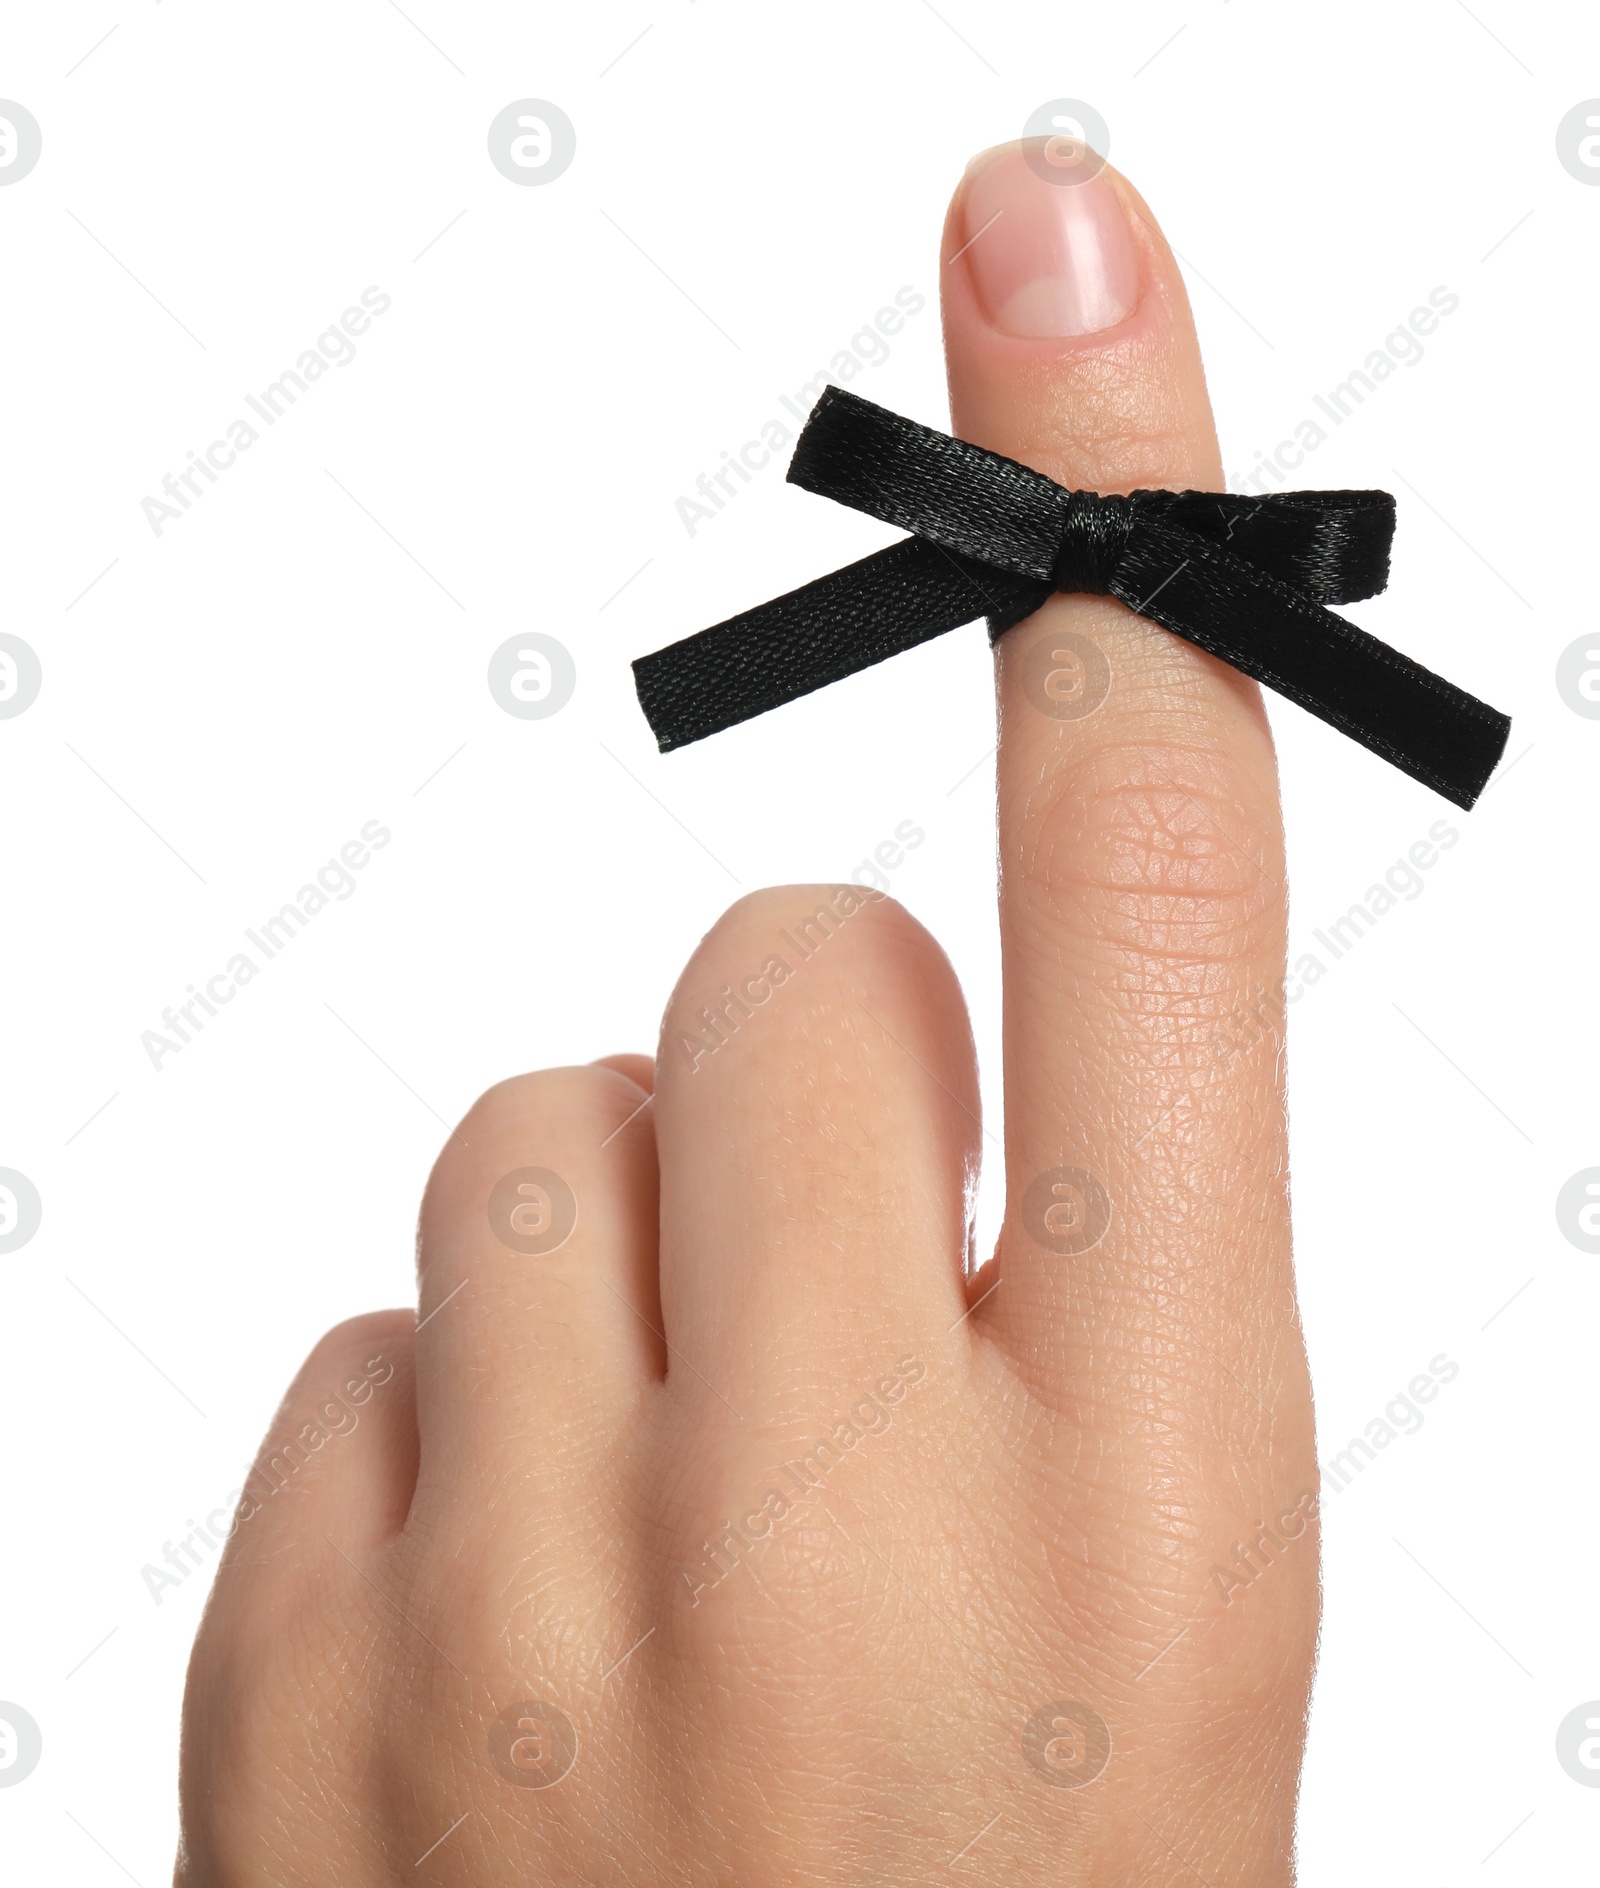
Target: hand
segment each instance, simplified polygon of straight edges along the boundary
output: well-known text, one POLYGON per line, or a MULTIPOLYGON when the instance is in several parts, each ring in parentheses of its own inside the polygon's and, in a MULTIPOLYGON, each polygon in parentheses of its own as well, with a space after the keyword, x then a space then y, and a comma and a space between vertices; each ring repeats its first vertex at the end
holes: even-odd
MULTIPOLYGON (((194 1656, 186 1705, 182 1885, 242 1884, 915 1882, 1281 1884, 1290 1880, 1295 1795, 1317 1620, 1316 1462, 1289 1250, 1281 1041, 1285 903, 1273 751, 1254 686, 1107 599, 1057 598, 998 647, 1000 910, 1004 955, 1007 1216, 996 1257, 969 1277, 970 1203, 982 1140, 972 1046, 960 993, 938 945, 900 907, 851 887, 782 888, 741 900, 689 961, 666 1013, 659 1053, 514 1078, 483 1096, 441 1153, 420 1216, 420 1309, 356 1319, 321 1341, 290 1391, 251 1479, 194 1656)), ((942 240, 954 431, 1089 490, 1222 484, 1201 365, 1179 271, 1147 208, 1114 172, 1063 183, 1058 146, 990 152, 963 179, 942 240)))

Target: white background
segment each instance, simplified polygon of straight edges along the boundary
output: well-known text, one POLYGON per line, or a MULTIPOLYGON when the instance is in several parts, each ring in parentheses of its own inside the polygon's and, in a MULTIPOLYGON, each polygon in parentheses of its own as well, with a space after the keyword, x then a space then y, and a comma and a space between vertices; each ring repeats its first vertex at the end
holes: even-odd
POLYGON ((970 993, 993 1120, 999 1119, 989 657, 977 626, 684 754, 658 758, 630 693, 629 659, 865 552, 890 534, 784 485, 777 462, 691 538, 673 507, 906 284, 929 298, 857 390, 933 424, 947 421, 936 311, 940 217, 965 160, 1058 95, 1090 100, 1187 265, 1229 468, 1236 480, 1441 284, 1461 307, 1302 468, 1299 484, 1390 486, 1401 503, 1393 586, 1357 620, 1515 716, 1507 770, 1468 817, 1291 707, 1273 703, 1287 798, 1296 954, 1444 816, 1461 839, 1291 1013, 1298 1260, 1325 1460, 1441 1352, 1460 1366, 1425 1418, 1325 1505, 1327 1612, 1301 1824, 1305 1881, 1439 1883, 1588 1879, 1600 1804, 1556 1763, 1556 1724, 1600 1689, 1593 1455, 1600 1262, 1561 1236, 1558 1187, 1599 1160, 1593 948, 1596 723, 1556 693, 1557 655, 1595 625, 1593 324, 1600 197, 1557 164, 1556 123, 1600 87, 1600 21, 1575 7, 1200 0, 1111 8, 909 0, 758 8, 721 0, 559 8, 380 0, 242 8, 113 0, 11 10, 0 51, 0 88, 43 124, 43 161, 0 199, 5 410, 0 624, 40 653, 43 693, 0 731, 7 1004, 0 1160, 39 1187, 43 1229, 0 1263, 7 1525, 0 1565, 0 1693, 41 1722, 44 1761, 0 1803, 7 1880, 158 1883, 171 1867, 179 1690, 204 1578, 152 1601, 140 1569, 231 1490, 299 1357, 332 1321, 409 1297, 413 1212, 443 1127, 505 1073, 649 1045, 675 970, 725 902, 762 882, 841 877, 908 818, 927 831, 892 889, 945 942, 970 993), (373 818, 393 843, 202 1035, 154 1071, 140 1037, 373 818), (139 508, 373 284, 393 302, 334 371, 158 539, 139 508), (548 188, 514 188, 485 155, 493 114, 525 96, 554 99, 577 125, 577 161, 548 188), (512 720, 484 685, 490 652, 529 628, 560 637, 579 665, 575 699, 549 721, 512 720))

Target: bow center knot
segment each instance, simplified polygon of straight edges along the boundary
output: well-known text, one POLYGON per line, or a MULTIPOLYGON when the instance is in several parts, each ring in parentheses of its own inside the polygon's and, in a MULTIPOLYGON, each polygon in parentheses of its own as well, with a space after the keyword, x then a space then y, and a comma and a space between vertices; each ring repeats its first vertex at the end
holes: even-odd
POLYGON ((1056 591, 1068 594, 1111 594, 1111 584, 1133 525, 1133 501, 1127 497, 1070 490, 1063 519, 1061 537, 1052 577, 1056 591))

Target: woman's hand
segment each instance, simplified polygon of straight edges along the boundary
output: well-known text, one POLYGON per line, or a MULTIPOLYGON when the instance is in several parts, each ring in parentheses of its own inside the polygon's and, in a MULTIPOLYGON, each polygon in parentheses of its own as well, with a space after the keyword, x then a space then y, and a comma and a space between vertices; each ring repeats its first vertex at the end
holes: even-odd
MULTIPOLYGON (((1004 950, 1007 1215, 996 1258, 969 1276, 972 1196, 983 1136, 963 998, 937 943, 898 906, 853 887, 786 887, 741 900, 705 937, 670 1000, 658 1054, 513 1078, 481 1098, 441 1154, 421 1211, 419 1312, 377 1313, 331 1332, 292 1386, 251 1480, 193 1659, 186 1708, 182 1884, 558 1883, 1286 1883, 1317 1615, 1316 1461, 1289 1251, 1281 1040, 1285 905, 1274 757, 1254 686, 1110 600, 1057 597, 998 648, 1000 912, 1004 950)), ((1180 273, 1148 210, 1125 182, 1059 140, 991 151, 968 172, 949 213, 942 274, 955 432, 1081 488, 1220 487, 1220 462, 1180 273)))

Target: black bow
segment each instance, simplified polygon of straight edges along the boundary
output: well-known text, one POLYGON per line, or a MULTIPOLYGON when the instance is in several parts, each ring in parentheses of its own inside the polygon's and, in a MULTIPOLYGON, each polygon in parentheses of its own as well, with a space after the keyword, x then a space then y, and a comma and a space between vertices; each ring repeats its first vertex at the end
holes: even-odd
POLYGON ((798 440, 787 480, 916 534, 832 574, 634 662, 639 699, 662 752, 699 740, 986 614, 992 641, 1056 592, 1105 594, 1283 694, 1466 809, 1477 799, 1505 748, 1510 719, 1321 606, 1373 596, 1386 585, 1395 501, 1382 491, 1310 491, 1251 496, 1145 490, 1119 497, 1072 491, 1019 463, 913 422, 841 389, 828 387, 798 440))

